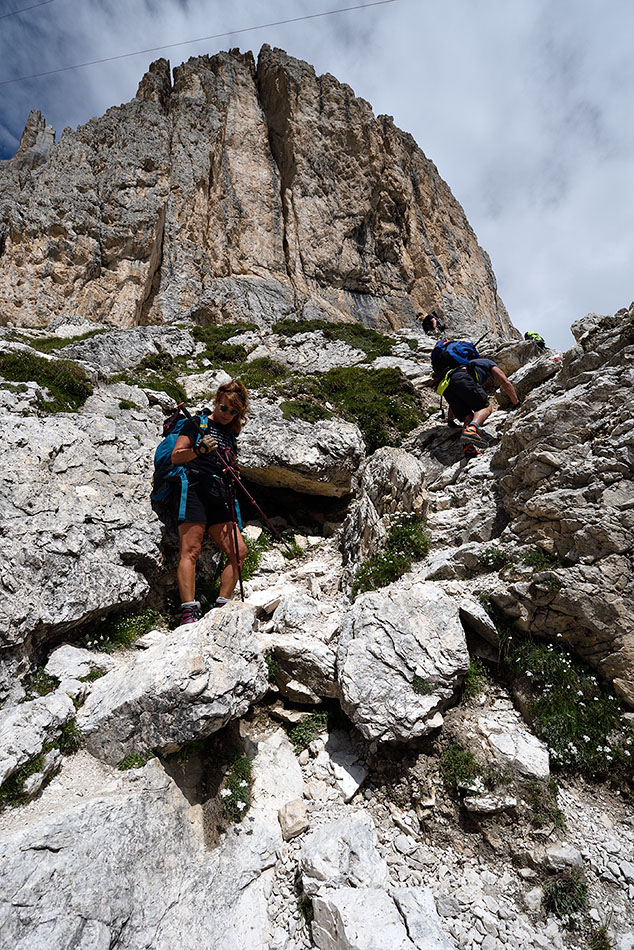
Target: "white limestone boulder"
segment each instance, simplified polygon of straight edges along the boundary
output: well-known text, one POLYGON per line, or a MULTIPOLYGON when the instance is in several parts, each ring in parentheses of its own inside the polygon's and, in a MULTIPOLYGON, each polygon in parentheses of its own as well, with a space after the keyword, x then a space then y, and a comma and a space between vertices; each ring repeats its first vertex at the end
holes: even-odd
POLYGON ((443 723, 441 712, 454 695, 462 677, 470 665, 464 631, 459 618, 459 604, 432 582, 422 582, 409 575, 391 587, 359 596, 344 620, 337 654, 337 672, 343 708, 365 738, 383 741, 407 741, 426 734, 443 723))
POLYGON ((139 654, 132 655, 128 662, 95 682, 88 698, 78 715, 78 725, 84 737, 86 747, 95 755, 115 764, 131 752, 139 753, 148 749, 164 753, 173 752, 192 740, 206 737, 219 729, 232 719, 242 717, 251 705, 266 692, 268 686, 265 661, 256 646, 253 630, 255 609, 246 605, 234 604, 221 610, 211 611, 199 622, 178 628, 154 646, 139 654))

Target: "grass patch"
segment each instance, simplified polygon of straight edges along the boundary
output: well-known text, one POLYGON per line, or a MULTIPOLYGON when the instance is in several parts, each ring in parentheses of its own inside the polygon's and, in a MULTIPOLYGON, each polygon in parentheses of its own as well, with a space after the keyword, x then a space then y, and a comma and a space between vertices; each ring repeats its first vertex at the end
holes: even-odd
POLYGON ((589 950, 612 950, 613 945, 608 934, 607 927, 603 925, 597 928, 593 928, 590 934, 589 950))
POLYGON ((357 570, 352 587, 353 596, 361 592, 373 590, 383 587, 395 581, 410 569, 413 560, 425 557, 431 545, 431 538, 423 522, 412 515, 401 516, 389 530, 383 551, 366 560, 357 570))
POLYGON ((27 778, 41 771, 44 765, 45 754, 42 752, 32 758, 9 777, 5 781, 0 788, 0 812, 6 808, 23 804, 28 801, 28 796, 24 794, 24 785, 27 778))
POLYGON ((56 677, 49 674, 45 671, 44 667, 39 667, 30 678, 26 691, 28 696, 32 699, 34 694, 38 696, 44 696, 54 692, 60 684, 60 680, 56 677))
POLYGON ((252 775, 252 764, 247 755, 241 755, 234 760, 225 776, 220 793, 225 815, 230 820, 235 822, 242 820, 251 803, 252 775))
POLYGON ((414 692, 420 695, 430 695, 434 692, 434 688, 433 684, 429 684, 424 678, 417 674, 414 674, 411 685, 414 692))
POLYGON ((300 320, 285 319, 275 323, 272 328, 275 333, 291 337, 300 333, 320 331, 327 340, 342 342, 355 349, 363 351, 367 358, 371 360, 379 356, 389 355, 395 342, 372 329, 367 328, 357 323, 334 323, 322 320, 300 320))
POLYGON ((470 658, 470 663, 469 668, 465 676, 463 686, 463 697, 468 699, 478 696, 484 689, 487 679, 486 669, 482 661, 478 657, 470 658))
POLYGON ((123 758, 117 765, 117 769, 123 771, 135 769, 144 767, 151 759, 155 757, 153 752, 149 749, 141 753, 130 753, 123 758))
POLYGON ((62 338, 58 337, 49 337, 37 338, 31 337, 18 333, 11 333, 7 335, 6 339, 14 342, 19 342, 46 354, 49 354, 70 345, 76 344, 108 332, 108 328, 100 328, 89 331, 80 336, 62 338))
POLYGON ((284 419, 288 420, 295 419, 299 419, 311 423, 330 419, 334 417, 334 414, 320 403, 306 396, 305 398, 281 402, 280 407, 284 419))
POLYGON ((490 570, 495 571, 499 571, 513 563, 512 560, 505 550, 496 547, 486 548, 482 554, 480 560, 483 565, 490 570))
POLYGON ((77 726, 76 720, 73 718, 63 725, 58 738, 48 745, 44 750, 48 752, 50 748, 58 748, 63 754, 70 755, 78 751, 82 743, 82 736, 77 726))
POLYGON ((131 410, 139 408, 135 403, 129 400, 124 399, 120 400, 118 405, 120 409, 125 410, 131 410))
POLYGON ((579 870, 571 869, 562 872, 546 883, 544 890, 544 900, 546 908, 560 918, 566 918, 585 909, 587 901, 587 886, 584 876, 579 870))
POLYGON ((0 353, 0 375, 9 381, 18 383, 35 382, 48 390, 51 398, 47 400, 41 397, 39 407, 46 412, 66 412, 77 411, 84 403, 93 391, 93 387, 82 368, 70 360, 49 360, 36 354, 25 351, 0 353))
POLYGON ((77 727, 74 717, 62 726, 58 737, 44 743, 40 752, 31 758, 10 776, 5 781, 0 788, 0 812, 7 807, 23 804, 30 798, 24 792, 24 784, 29 777, 42 771, 47 753, 55 749, 67 755, 74 754, 81 746, 82 737, 77 727))
POLYGON ((264 657, 268 672, 267 677, 270 684, 275 684, 277 674, 280 670, 280 666, 273 653, 267 653, 264 657))
POLYGON ((90 634, 82 639, 81 644, 87 648, 100 652, 111 653, 119 649, 129 646, 146 633, 158 627, 167 625, 167 619, 153 609, 145 609, 128 614, 107 617, 97 623, 90 634))
POLYGON ((524 798, 530 811, 530 823, 537 828, 542 828, 552 823, 558 828, 565 828, 565 817, 558 805, 558 788, 556 783, 552 778, 549 782, 545 783, 534 780, 527 783, 523 791, 524 798))
POLYGON ((620 700, 600 682, 590 669, 563 650, 551 644, 526 638, 517 643, 510 638, 505 664, 512 678, 521 678, 529 685, 532 697, 529 701, 528 712, 536 732, 548 745, 553 767, 578 771, 587 776, 632 784, 634 780, 632 761, 634 754, 634 732, 623 716, 624 708, 620 700))
POLYGON ((448 789, 455 791, 466 786, 470 786, 480 775, 481 771, 471 752, 455 742, 449 742, 442 750, 440 766, 444 786, 448 789))
POLYGON ((323 405, 327 404, 341 417, 356 424, 361 431, 369 453, 384 445, 400 445, 403 436, 419 425, 423 418, 418 394, 409 381, 394 368, 370 369, 351 367, 333 369, 323 374, 303 377, 294 377, 280 388, 281 393, 291 399, 309 399, 323 405))
POLYGON ((311 742, 327 729, 329 716, 325 710, 311 713, 305 717, 297 724, 288 728, 287 733, 296 754, 298 755, 309 746, 311 742))
POLYGON ((92 669, 87 675, 79 678, 79 682, 93 682, 107 674, 106 671, 98 669, 92 669))
POLYGON ((177 403, 187 401, 185 391, 178 381, 178 376, 185 372, 185 368, 180 364, 184 361, 175 361, 171 355, 163 352, 146 357, 133 369, 116 374, 109 378, 108 382, 113 383, 123 382, 128 385, 164 392, 177 403))
POLYGON ((539 547, 535 546, 522 552, 519 556, 520 562, 526 566, 531 567, 538 572, 549 568, 560 567, 561 563, 558 557, 546 551, 539 547))

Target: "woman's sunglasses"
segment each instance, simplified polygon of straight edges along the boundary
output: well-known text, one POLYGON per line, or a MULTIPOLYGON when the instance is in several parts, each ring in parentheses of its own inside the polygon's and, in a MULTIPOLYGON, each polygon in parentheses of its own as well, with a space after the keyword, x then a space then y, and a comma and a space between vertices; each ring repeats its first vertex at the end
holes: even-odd
POLYGON ((224 404, 219 404, 218 409, 224 413, 230 413, 233 418, 239 415, 239 411, 228 406, 224 404))

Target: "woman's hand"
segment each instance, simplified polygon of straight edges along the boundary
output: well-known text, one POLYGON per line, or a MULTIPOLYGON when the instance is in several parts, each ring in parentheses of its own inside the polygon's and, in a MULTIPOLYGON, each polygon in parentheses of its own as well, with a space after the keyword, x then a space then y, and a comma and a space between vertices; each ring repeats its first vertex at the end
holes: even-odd
POLYGON ((218 448, 218 444, 215 438, 210 434, 205 434, 194 446, 194 451, 197 456, 205 456, 217 450, 218 448))

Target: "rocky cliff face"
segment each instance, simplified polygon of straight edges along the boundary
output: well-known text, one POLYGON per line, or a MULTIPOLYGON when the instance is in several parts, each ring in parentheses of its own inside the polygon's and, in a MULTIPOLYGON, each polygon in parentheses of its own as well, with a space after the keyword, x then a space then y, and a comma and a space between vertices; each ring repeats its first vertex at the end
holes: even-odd
POLYGON ((65 312, 122 327, 187 318, 219 320, 250 319, 261 325, 290 314, 308 318, 351 319, 380 328, 411 326, 416 311, 435 308, 444 315, 453 334, 508 336, 514 332, 499 296, 490 263, 447 185, 410 136, 397 129, 389 116, 374 117, 370 106, 330 75, 318 77, 309 65, 263 46, 256 66, 252 56, 235 51, 191 60, 171 72, 165 59, 154 63, 140 84, 136 98, 75 130, 65 129, 59 141, 38 113, 31 114, 15 158, 0 164, 0 323, 36 327, 65 312))

